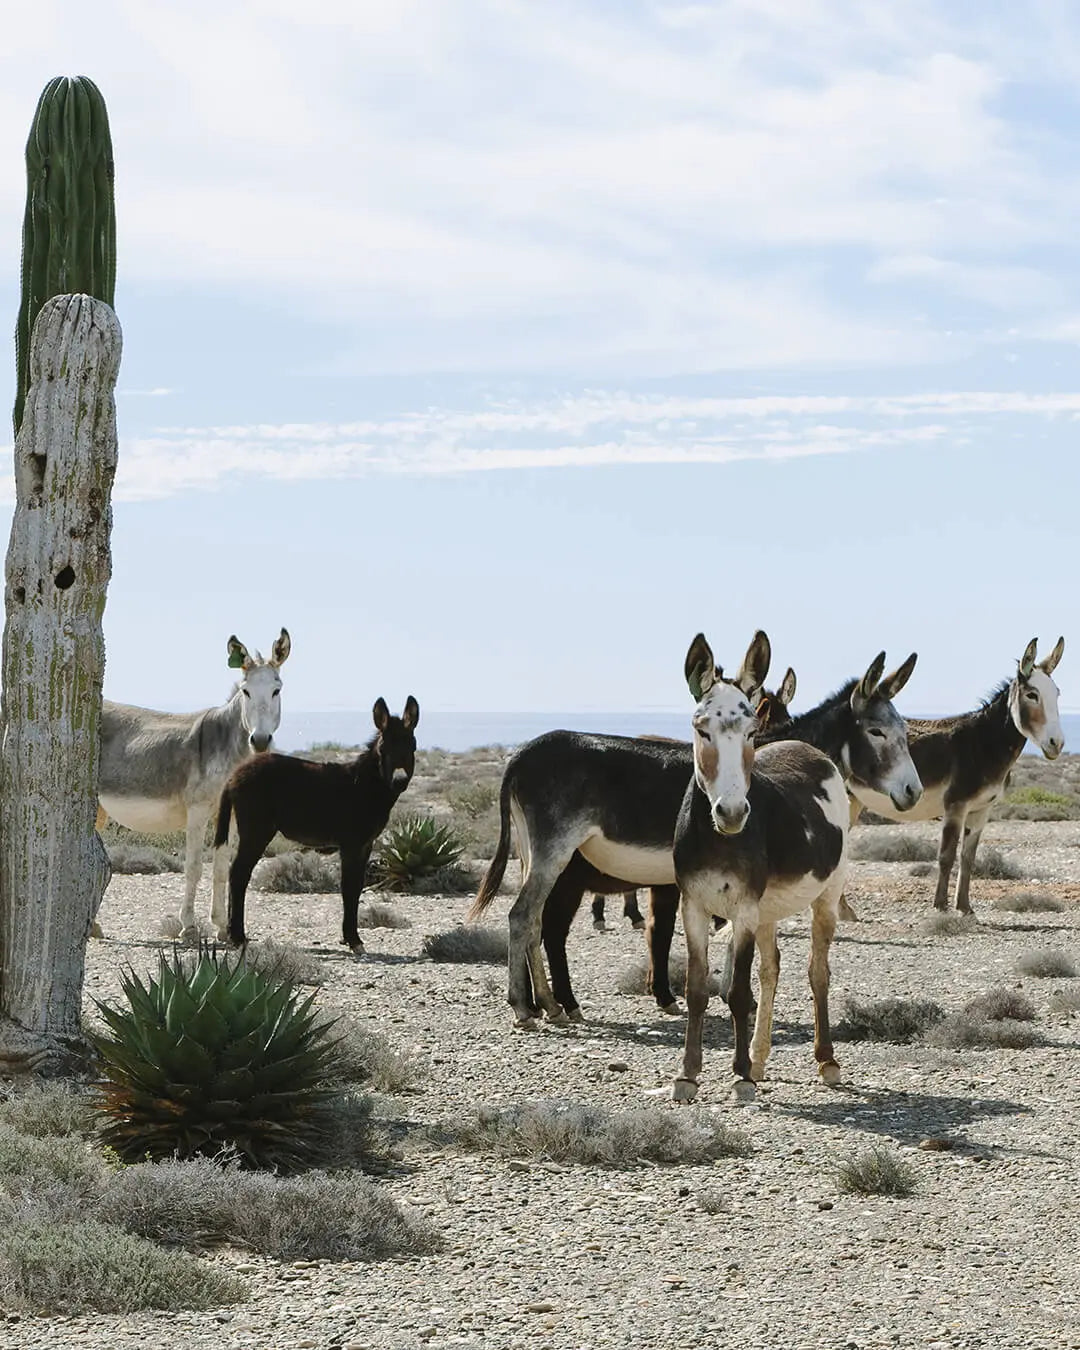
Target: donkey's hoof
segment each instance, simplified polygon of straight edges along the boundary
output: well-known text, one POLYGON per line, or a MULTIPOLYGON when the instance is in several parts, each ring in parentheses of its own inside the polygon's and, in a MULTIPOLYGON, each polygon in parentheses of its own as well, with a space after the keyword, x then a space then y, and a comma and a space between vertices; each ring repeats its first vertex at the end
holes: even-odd
POLYGON ((516 1018, 514 1024, 515 1029, 532 1032, 541 1030, 541 1020, 538 1014, 516 1018))
POLYGON ((360 961, 364 959, 366 955, 364 944, 362 942, 350 946, 350 953, 353 960, 360 961))
POLYGON ((575 1024, 584 1023, 586 1019, 580 1007, 577 1007, 567 1013, 568 1021, 575 1024))
POLYGON ((594 930, 598 932, 603 932, 607 931, 607 926, 605 920, 601 919, 594 920, 593 925, 594 930))
POLYGON ((752 1060, 750 1074, 751 1080, 755 1083, 762 1082, 766 1076, 766 1066, 764 1061, 756 1062, 752 1060))
POLYGON ((678 1016, 682 1014, 683 1010, 677 1000, 673 1000, 665 1005, 658 1005, 661 1012, 670 1016, 678 1016))
POLYGON ((567 1026, 571 1024, 571 1018, 561 1005, 555 1005, 554 1009, 546 1010, 546 1017, 549 1024, 555 1026, 567 1026))
POLYGON ((841 896, 838 907, 838 918, 843 921, 858 922, 858 916, 845 896, 841 896))
POLYGON ((197 923, 181 929, 177 939, 181 944, 192 946, 198 945, 201 939, 201 933, 197 923))
POLYGON ((839 1065, 835 1061, 831 1060, 819 1065, 819 1073, 821 1081, 825 1086, 832 1087, 838 1085, 841 1080, 841 1070, 839 1065))
POLYGON ((632 928, 636 931, 642 931, 646 928, 646 924, 644 920, 639 920, 632 923, 632 928))
POLYGON ((688 1104, 694 1101, 699 1089, 699 1084, 694 1080, 683 1078, 676 1078, 672 1088, 672 1101, 677 1103, 688 1104))
POLYGON ((732 1084, 731 1089, 731 1095, 736 1104, 745 1105, 755 1102, 757 1094, 757 1088, 755 1082, 742 1078, 736 1078, 732 1084))

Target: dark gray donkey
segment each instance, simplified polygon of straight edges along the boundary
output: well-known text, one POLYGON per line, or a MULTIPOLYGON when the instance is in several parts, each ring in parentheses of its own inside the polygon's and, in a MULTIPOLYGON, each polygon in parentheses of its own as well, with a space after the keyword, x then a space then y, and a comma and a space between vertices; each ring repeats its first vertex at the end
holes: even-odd
MULTIPOLYGON (((268 750, 281 717, 281 667, 292 649, 289 635, 283 627, 267 661, 257 651, 253 658, 234 635, 228 639, 228 666, 241 672, 228 703, 195 713, 175 714, 104 701, 102 709, 98 828, 102 827, 107 817, 131 829, 146 832, 186 831, 185 896, 180 915, 181 937, 188 940, 198 935, 194 903, 202 873, 205 826, 229 775, 249 754, 268 750)), ((225 909, 210 916, 222 937, 226 930, 225 909)))

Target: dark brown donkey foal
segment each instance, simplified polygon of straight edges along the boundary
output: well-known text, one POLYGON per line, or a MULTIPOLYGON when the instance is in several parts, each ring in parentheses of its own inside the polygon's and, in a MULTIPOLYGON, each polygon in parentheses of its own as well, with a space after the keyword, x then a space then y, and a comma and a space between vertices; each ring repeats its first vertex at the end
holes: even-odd
POLYGON ((247 760, 232 774, 221 795, 215 840, 214 890, 223 885, 230 821, 235 814, 238 849, 229 869, 228 938, 235 946, 245 943, 244 902, 252 870, 277 832, 303 845, 340 851, 343 910, 342 941, 358 956, 365 950, 357 930, 358 904, 373 843, 386 824, 393 806, 413 776, 419 707, 415 698, 409 695, 401 718, 392 715, 381 697, 372 709, 377 734, 358 758, 350 764, 321 763, 271 752, 247 760))

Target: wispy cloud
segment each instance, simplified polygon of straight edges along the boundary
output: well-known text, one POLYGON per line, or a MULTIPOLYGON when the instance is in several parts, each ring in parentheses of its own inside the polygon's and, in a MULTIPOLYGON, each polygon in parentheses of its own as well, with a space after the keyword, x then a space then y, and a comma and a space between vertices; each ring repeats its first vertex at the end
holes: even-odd
POLYGON ((647 397, 619 391, 592 391, 576 396, 527 403, 505 402, 474 410, 437 409, 365 421, 168 427, 122 440, 116 494, 121 501, 161 498, 209 489, 228 482, 340 480, 382 474, 425 476, 534 469, 613 468, 640 465, 728 464, 741 461, 772 461, 873 451, 896 453, 930 443, 956 447, 993 433, 1004 419, 1074 420, 1080 416, 1080 393, 1037 394, 964 391, 910 395, 707 397, 647 397))

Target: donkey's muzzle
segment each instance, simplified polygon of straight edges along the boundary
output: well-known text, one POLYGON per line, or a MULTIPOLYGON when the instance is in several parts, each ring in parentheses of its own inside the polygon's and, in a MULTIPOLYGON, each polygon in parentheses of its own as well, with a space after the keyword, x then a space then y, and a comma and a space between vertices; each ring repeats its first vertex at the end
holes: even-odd
POLYGON ((916 805, 923 794, 922 782, 909 782, 889 795, 893 804, 898 811, 907 811, 916 805))
POLYGON ((270 746, 272 739, 271 734, 252 733, 250 737, 250 743, 253 749, 259 753, 265 752, 270 746))
POLYGON ((714 807, 712 814, 714 828, 719 833, 725 835, 735 835, 741 832, 745 825, 750 813, 750 804, 744 801, 740 806, 726 810, 722 810, 718 807, 714 807))

